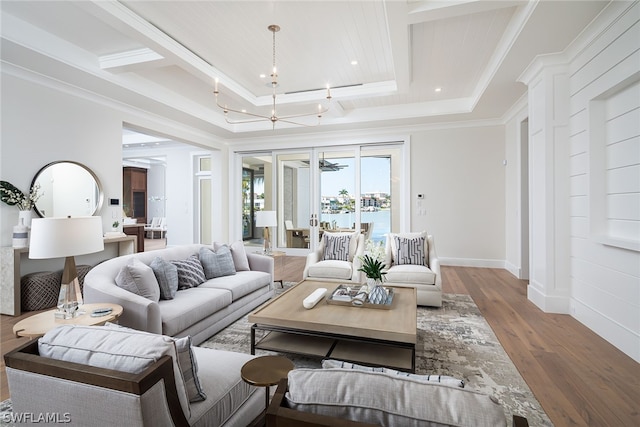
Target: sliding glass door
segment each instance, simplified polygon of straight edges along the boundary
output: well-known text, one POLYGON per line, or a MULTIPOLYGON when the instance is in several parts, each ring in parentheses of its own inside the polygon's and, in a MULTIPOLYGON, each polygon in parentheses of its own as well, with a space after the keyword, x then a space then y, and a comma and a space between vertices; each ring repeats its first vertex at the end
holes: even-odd
POLYGON ((402 217, 400 208, 404 195, 401 185, 404 179, 403 170, 402 144, 366 145, 357 145, 274 151, 262 154, 245 154, 242 159, 242 225, 245 244, 258 246, 262 245, 262 229, 255 226, 255 212, 262 210, 276 210, 277 226, 271 230, 271 243, 274 248, 295 255, 301 255, 318 246, 325 231, 344 232, 358 230, 373 242, 383 242, 387 233, 401 230, 402 217))

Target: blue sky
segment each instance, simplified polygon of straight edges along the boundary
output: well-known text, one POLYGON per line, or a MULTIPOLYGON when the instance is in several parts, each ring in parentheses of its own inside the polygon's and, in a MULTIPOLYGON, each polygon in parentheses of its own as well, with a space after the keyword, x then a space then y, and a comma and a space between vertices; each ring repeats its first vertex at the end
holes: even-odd
MULTIPOLYGON (((361 158, 362 163, 361 174, 362 172, 361 190, 363 193, 376 192, 390 193, 390 158, 366 157, 361 158)), ((337 196, 342 189, 346 189, 351 195, 355 195, 355 158, 343 158, 339 159, 331 159, 331 162, 348 166, 336 172, 322 172, 321 190, 322 196, 337 196)))

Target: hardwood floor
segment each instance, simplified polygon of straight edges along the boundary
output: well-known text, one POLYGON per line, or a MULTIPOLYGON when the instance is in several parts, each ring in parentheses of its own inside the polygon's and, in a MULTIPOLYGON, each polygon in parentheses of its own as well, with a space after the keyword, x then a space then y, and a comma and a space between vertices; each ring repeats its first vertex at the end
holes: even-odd
MULTIPOLYGON (((444 292, 471 295, 503 346, 553 422, 557 426, 640 426, 640 369, 637 363, 568 315, 545 314, 526 299, 526 282, 518 280, 505 270, 493 269, 443 266, 442 270, 444 292)), ((1 349, 2 354, 26 342, 25 338, 15 338, 11 331, 13 325, 20 319, 34 313, 28 313, 20 317, 0 316, 1 330, 1 349)), ((286 257, 283 268, 284 281, 297 281, 301 279, 304 262, 304 257, 286 257)), ((2 401, 9 397, 8 389, 2 360, 0 388, 2 401)))

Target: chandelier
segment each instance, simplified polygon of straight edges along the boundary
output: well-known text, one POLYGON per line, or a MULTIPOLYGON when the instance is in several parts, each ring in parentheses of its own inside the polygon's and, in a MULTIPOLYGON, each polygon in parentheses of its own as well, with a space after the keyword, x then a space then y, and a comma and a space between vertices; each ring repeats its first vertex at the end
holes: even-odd
MULTIPOLYGON (((311 127, 319 124, 323 114, 329 110, 329 106, 324 107, 319 103, 316 111, 291 115, 281 116, 277 116, 276 101, 276 89, 278 85, 276 61, 276 32, 280 31, 279 25, 268 25, 268 30, 272 32, 273 40, 273 64, 271 76, 272 96, 272 110, 270 116, 247 112, 246 110, 239 110, 230 108, 226 105, 220 105, 218 98, 219 93, 218 84, 218 78, 215 79, 215 87, 214 92, 216 99, 216 104, 224 113, 226 122, 230 124, 242 124, 266 121, 271 121, 273 130, 277 121, 295 125, 311 127), (316 116, 318 121, 314 124, 308 124, 297 121, 298 118, 316 116), (229 118, 229 112, 235 113, 246 116, 253 117, 241 120, 233 120, 229 118)), ((330 88, 327 84, 327 91, 326 98, 329 102, 331 98, 330 88)))

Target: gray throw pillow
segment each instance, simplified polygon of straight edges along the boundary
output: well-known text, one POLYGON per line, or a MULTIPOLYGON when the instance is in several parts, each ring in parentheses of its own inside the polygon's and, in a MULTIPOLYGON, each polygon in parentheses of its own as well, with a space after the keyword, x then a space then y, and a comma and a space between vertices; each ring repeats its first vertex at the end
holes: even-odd
POLYGON ((167 300, 173 299, 178 288, 178 278, 177 267, 173 264, 157 256, 151 263, 150 266, 152 269, 158 282, 160 290, 160 299, 167 300))
POLYGON ((217 277, 227 276, 236 274, 236 270, 230 249, 226 245, 220 247, 215 251, 207 247, 200 248, 199 253, 199 258, 205 274, 206 279, 211 279, 217 277))
POLYGON ((214 242, 213 248, 216 252, 221 246, 227 246, 230 248, 236 272, 237 271, 250 271, 249 263, 245 249, 243 241, 237 241, 229 245, 218 242, 214 242))
POLYGON ((334 260, 349 261, 349 254, 351 235, 328 235, 324 235, 324 247, 323 260, 334 260))
POLYGON ((171 263, 177 267, 178 281, 178 290, 181 290, 199 286, 202 283, 206 281, 206 279, 202 265, 197 254, 193 254, 184 260, 172 260, 171 263))
POLYGON ((132 258, 128 264, 122 267, 115 280, 116 284, 121 288, 154 301, 158 302, 160 298, 160 291, 158 283, 152 269, 148 266, 135 258, 132 258))
POLYGON ((383 367, 371 367, 333 359, 324 359, 322 362, 322 369, 348 369, 365 371, 370 372, 380 372, 389 375, 406 377, 413 380, 423 382, 433 382, 463 388, 465 385, 464 380, 458 379, 450 376, 427 374, 414 374, 383 367))
POLYGON ((395 258, 397 266, 406 264, 415 265, 420 265, 425 266, 425 238, 421 236, 422 237, 409 238, 394 236, 396 251, 395 258))

